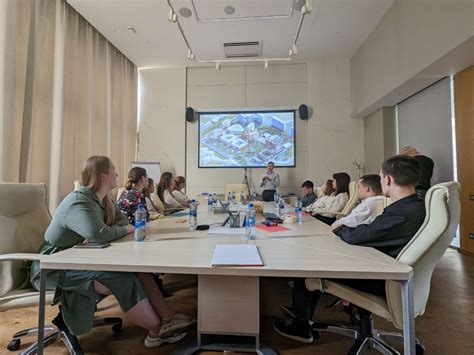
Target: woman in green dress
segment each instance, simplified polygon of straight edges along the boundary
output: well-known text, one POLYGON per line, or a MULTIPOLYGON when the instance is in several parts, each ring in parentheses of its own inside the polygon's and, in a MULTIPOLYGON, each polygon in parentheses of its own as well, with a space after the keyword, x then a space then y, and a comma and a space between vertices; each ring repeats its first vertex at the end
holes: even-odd
MULTIPOLYGON (((145 347, 157 347, 164 343, 177 342, 185 336, 185 331, 194 321, 191 317, 178 313, 168 305, 153 279, 151 274, 143 273, 111 272, 101 271, 58 270, 47 273, 46 286, 48 290, 55 290, 58 285, 61 290, 61 311, 63 319, 72 334, 77 335, 83 334, 91 330, 97 300, 106 295, 114 294, 129 320, 149 331, 145 341, 145 347)), ((116 240, 134 231, 133 227, 128 220, 116 207, 109 197, 110 191, 117 186, 117 176, 114 165, 108 157, 100 156, 91 156, 86 162, 82 171, 82 185, 80 189, 69 194, 59 205, 52 220, 45 233, 45 241, 39 252, 43 254, 50 254, 64 250, 84 242, 108 242, 116 240)), ((39 263, 33 263, 31 270, 31 282, 34 288, 39 289, 39 263)))

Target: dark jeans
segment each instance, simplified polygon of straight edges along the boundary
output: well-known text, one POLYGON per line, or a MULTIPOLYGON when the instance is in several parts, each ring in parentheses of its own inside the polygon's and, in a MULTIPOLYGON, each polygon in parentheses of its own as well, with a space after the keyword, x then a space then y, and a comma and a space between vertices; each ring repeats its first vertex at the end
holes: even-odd
MULTIPOLYGON (((311 319, 322 298, 323 293, 320 290, 312 291, 307 290, 304 278, 294 279, 294 285, 292 293, 292 310, 298 320, 306 321, 311 319)), ((385 289, 385 280, 375 280, 353 279, 333 279, 332 281, 346 285, 357 290, 384 297, 386 296, 385 289)))
POLYGON ((323 222, 328 225, 332 225, 336 220, 336 217, 331 217, 323 216, 319 214, 315 214, 317 215, 313 215, 313 217, 323 222))
POLYGON ((272 201, 274 201, 274 195, 276 192, 276 190, 264 190, 262 193, 262 200, 267 202, 272 201))

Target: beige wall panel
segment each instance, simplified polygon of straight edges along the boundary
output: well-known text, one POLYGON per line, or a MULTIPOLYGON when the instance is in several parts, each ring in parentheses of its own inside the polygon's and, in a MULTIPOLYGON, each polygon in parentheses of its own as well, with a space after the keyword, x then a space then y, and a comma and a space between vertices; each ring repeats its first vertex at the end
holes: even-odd
POLYGON ((216 70, 215 67, 209 68, 193 68, 188 70, 187 77, 187 86, 213 85, 226 85, 245 84, 245 67, 240 66, 234 67, 222 66, 220 70, 216 70))
POLYGON ((364 118, 364 140, 365 162, 365 167, 364 172, 368 174, 374 173, 378 173, 381 163, 384 159, 384 134, 383 136, 384 129, 383 108, 364 118))
POLYGON ((232 109, 245 107, 245 85, 209 85, 207 86, 188 86, 187 90, 187 105, 198 110, 209 109, 232 109))
POLYGON ((364 128, 362 120, 355 120, 351 118, 350 84, 349 73, 349 62, 314 62, 307 64, 308 82, 308 104, 312 109, 313 113, 308 122, 308 177, 315 183, 320 185, 335 172, 346 171, 353 179, 357 177, 357 170, 352 163, 355 160, 364 161, 364 128))
POLYGON ((139 161, 160 161, 162 171, 170 171, 175 174, 184 175, 185 171, 185 122, 184 115, 186 88, 186 68, 168 68, 164 69, 155 69, 141 70, 139 75, 141 79, 140 97, 139 132, 140 136, 139 161))
POLYGON ((248 84, 246 87, 246 107, 260 107, 264 108, 271 107, 296 107, 306 102, 306 83, 271 83, 267 84, 248 84))
POLYGON ((278 65, 270 64, 268 70, 265 70, 263 65, 245 67, 245 82, 248 84, 273 83, 296 83, 294 82, 306 83, 306 64, 282 65, 278 65))

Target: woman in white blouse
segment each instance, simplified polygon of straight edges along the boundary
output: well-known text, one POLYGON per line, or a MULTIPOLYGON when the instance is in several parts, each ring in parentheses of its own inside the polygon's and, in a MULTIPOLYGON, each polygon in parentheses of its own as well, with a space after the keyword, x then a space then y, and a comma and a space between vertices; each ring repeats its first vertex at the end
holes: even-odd
POLYGON ((172 195, 173 186, 172 173, 168 172, 164 172, 161 176, 157 188, 157 193, 164 205, 168 209, 187 207, 178 202, 172 195))
POLYGON ((185 178, 182 176, 177 176, 174 178, 174 182, 172 194, 175 199, 180 203, 188 207, 191 201, 188 197, 183 191, 185 187, 186 183, 185 178))
POLYGON ((313 215, 313 217, 329 225, 335 222, 336 218, 333 212, 340 212, 347 203, 349 196, 349 190, 350 176, 344 172, 343 172, 333 174, 333 189, 335 190, 331 195, 320 198, 306 209, 308 211, 313 215))

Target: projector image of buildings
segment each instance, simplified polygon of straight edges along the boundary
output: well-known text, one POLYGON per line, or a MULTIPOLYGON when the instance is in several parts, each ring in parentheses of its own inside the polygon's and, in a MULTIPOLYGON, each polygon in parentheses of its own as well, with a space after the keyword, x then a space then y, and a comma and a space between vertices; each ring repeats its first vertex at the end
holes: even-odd
POLYGON ((267 113, 242 113, 204 114, 200 116, 200 167, 254 167, 265 166, 269 160, 274 161, 277 166, 294 166, 294 139, 295 134, 294 123, 294 117, 292 112, 271 112, 267 113))

